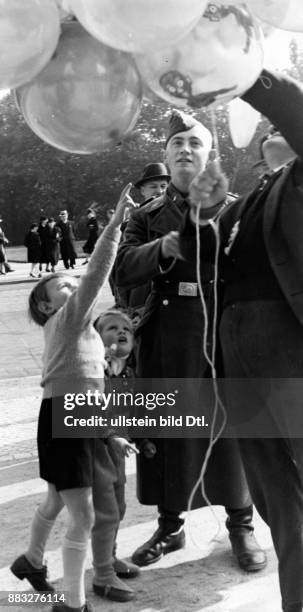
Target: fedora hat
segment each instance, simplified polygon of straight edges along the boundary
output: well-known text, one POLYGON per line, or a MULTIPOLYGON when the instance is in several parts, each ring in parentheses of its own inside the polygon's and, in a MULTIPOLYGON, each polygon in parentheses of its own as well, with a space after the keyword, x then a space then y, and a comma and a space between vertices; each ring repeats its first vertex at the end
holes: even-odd
POLYGON ((146 165, 143 171, 142 177, 135 183, 135 188, 139 188, 148 181, 154 180, 165 179, 168 181, 170 180, 170 176, 166 167, 164 163, 151 163, 146 165))

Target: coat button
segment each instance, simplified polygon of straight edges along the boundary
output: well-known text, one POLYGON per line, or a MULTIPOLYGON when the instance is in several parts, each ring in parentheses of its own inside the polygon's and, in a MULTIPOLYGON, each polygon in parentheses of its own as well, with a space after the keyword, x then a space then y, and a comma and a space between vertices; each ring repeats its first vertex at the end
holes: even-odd
POLYGON ((169 302, 169 300, 165 299, 162 301, 162 303, 164 306, 168 306, 169 302))

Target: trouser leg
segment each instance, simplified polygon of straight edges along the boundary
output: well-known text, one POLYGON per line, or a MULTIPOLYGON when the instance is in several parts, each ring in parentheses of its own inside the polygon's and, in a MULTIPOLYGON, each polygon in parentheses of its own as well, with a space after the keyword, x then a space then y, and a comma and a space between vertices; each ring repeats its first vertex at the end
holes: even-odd
POLYGON ((173 533, 179 530, 184 524, 184 520, 181 515, 183 510, 173 510, 165 508, 162 506, 158 506, 158 510, 159 514, 158 521, 160 529, 166 534, 173 533))
MULTIPOLYGON (((254 502, 263 519, 269 524, 279 563, 279 577, 283 606, 283 610, 288 610, 290 606, 295 604, 303 606, 303 489, 302 484, 295 460, 291 455, 289 443, 282 439, 241 439, 240 448, 247 475, 248 481, 254 502)), ((303 452, 302 439, 297 446, 302 448, 296 454, 303 452)))

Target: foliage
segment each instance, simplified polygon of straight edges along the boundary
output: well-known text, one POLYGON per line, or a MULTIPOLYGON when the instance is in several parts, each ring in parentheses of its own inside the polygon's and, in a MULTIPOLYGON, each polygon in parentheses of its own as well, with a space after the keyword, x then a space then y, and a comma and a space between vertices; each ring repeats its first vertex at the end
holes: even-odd
MULTIPOLYGON (((172 107, 148 92, 136 129, 131 136, 113 150, 88 156, 71 155, 50 147, 33 134, 24 121, 15 104, 13 94, 0 100, 0 213, 4 220, 4 229, 13 244, 22 244, 26 230, 32 221, 38 219, 41 213, 51 216, 57 216, 59 210, 65 208, 69 210, 71 216, 75 221, 78 238, 84 238, 86 234, 86 210, 92 201, 98 202, 98 214, 101 222, 106 223, 106 210, 114 206, 122 188, 129 181, 135 182, 141 174, 143 166, 147 163, 160 160, 169 115, 172 107)), ((227 107, 222 105, 215 113, 205 110, 192 113, 213 131, 214 127, 212 117, 215 116, 222 165, 230 180, 230 190, 236 193, 243 193, 255 183, 258 172, 250 170, 258 157, 258 141, 261 134, 266 130, 267 122, 264 118, 259 124, 256 134, 250 146, 244 150, 236 150, 233 146, 229 135, 227 107)), ((303 54, 293 40, 290 46, 291 74, 303 81, 303 54)), ((134 189, 133 196, 139 201, 140 195, 134 189)))

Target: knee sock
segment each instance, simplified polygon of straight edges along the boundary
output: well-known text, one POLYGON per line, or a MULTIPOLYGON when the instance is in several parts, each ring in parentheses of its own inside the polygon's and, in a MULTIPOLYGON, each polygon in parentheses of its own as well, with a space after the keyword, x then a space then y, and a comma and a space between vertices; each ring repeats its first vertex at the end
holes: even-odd
POLYGON ((71 540, 65 536, 63 546, 63 566, 64 572, 63 587, 63 591, 66 596, 66 604, 71 607, 79 608, 85 604, 85 589, 84 580, 85 564, 88 545, 88 542, 79 542, 71 540))
POLYGON ((29 547, 25 555, 31 564, 38 569, 42 567, 43 563, 43 557, 47 540, 51 530, 54 524, 55 520, 48 520, 43 516, 38 508, 35 513, 33 521, 32 521, 29 547))

